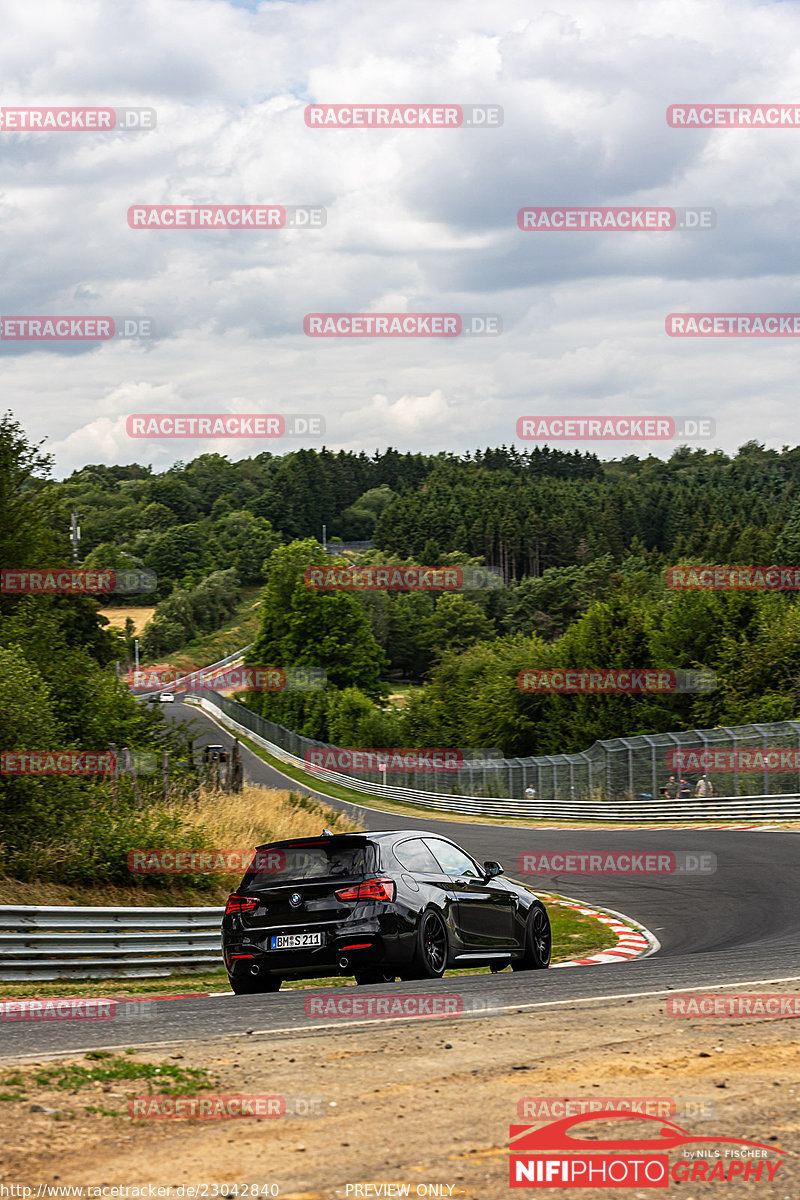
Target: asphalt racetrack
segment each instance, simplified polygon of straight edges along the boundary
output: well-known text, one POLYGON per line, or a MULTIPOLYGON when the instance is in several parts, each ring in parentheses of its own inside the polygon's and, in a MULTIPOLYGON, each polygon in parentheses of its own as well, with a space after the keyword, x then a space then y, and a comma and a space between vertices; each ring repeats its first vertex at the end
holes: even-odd
MULTIPOLYGON (((716 856, 716 871, 711 874, 642 877, 558 875, 524 877, 533 889, 558 892, 626 914, 646 926, 661 943, 658 952, 631 962, 528 973, 485 975, 364 988, 371 995, 425 991, 452 993, 456 984, 468 1019, 491 1019, 493 1012, 529 1010, 532 1019, 541 1007, 591 1004, 592 1000, 660 994, 673 990, 713 990, 724 986, 800 980, 800 837, 794 832, 719 829, 541 830, 411 818, 358 807, 360 817, 370 829, 411 828, 437 830, 461 844, 479 860, 498 859, 514 877, 520 852, 685 851, 709 852, 716 856)), ((3 1022, 0 1060, 97 1048, 158 1045, 230 1035, 306 1030, 316 1035, 347 1028, 348 1020, 310 1020, 305 1011, 305 991, 252 996, 216 996, 153 1001, 129 1007, 148 1010, 148 1019, 120 1016, 107 1022, 3 1022)), ((176 703, 165 710, 170 720, 192 720, 202 741, 230 745, 232 738, 199 709, 176 703)), ((245 775, 249 781, 279 788, 305 790, 243 748, 245 775)), ((352 807, 328 800, 335 807, 352 807)))

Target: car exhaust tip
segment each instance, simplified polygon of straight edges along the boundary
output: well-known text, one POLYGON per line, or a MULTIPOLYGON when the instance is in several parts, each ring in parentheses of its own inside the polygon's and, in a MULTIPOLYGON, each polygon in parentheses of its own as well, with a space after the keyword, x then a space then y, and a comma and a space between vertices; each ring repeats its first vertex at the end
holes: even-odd
POLYGON ((349 961, 347 957, 342 957, 339 961, 339 966, 342 971, 346 970, 349 965, 349 961))
POLYGON ((253 964, 250 969, 251 976, 258 976, 260 973, 260 968, 258 964, 253 964))

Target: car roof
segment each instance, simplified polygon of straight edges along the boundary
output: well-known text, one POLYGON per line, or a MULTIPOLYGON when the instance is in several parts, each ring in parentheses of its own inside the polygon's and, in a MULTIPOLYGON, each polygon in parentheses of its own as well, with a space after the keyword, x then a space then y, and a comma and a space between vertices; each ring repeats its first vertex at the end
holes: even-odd
POLYGON ((368 840, 372 841, 385 840, 396 840, 407 837, 413 837, 434 836, 446 841, 451 840, 439 834, 432 834, 424 830, 399 829, 384 831, 357 831, 328 835, 321 834, 292 839, 284 839, 262 844, 257 847, 258 850, 274 846, 289 847, 301 845, 336 843, 347 841, 368 840))

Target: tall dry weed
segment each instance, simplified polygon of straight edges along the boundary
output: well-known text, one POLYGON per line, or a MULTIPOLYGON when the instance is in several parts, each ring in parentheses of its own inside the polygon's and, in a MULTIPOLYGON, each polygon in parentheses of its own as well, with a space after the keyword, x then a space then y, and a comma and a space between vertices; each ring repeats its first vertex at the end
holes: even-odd
POLYGON ((362 829, 364 825, 350 819, 338 811, 310 798, 281 790, 245 784, 241 793, 225 793, 203 789, 194 803, 181 805, 180 810, 184 823, 203 830, 206 837, 213 846, 224 849, 253 847, 270 841, 318 835, 324 827, 340 833, 362 829))

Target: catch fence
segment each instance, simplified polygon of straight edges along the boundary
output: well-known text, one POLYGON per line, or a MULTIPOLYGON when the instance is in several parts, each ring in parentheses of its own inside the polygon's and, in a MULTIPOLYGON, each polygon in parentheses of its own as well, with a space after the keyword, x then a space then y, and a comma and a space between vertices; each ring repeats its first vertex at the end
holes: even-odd
MULTIPOLYGON (((757 819, 800 817, 800 722, 782 722, 600 740, 585 752, 511 759, 466 757, 457 769, 396 770, 388 774, 375 770, 315 770, 316 777, 342 783, 355 790, 398 798, 406 792, 410 801, 450 811, 559 816, 611 817, 615 813, 639 820, 645 812, 655 816, 738 816, 757 819), (723 812, 718 811, 721 800, 727 801, 723 812)), ((304 766, 310 751, 336 748, 288 730, 226 697, 206 692, 202 697, 203 706, 216 711, 239 731, 250 732, 285 761, 304 766)))

